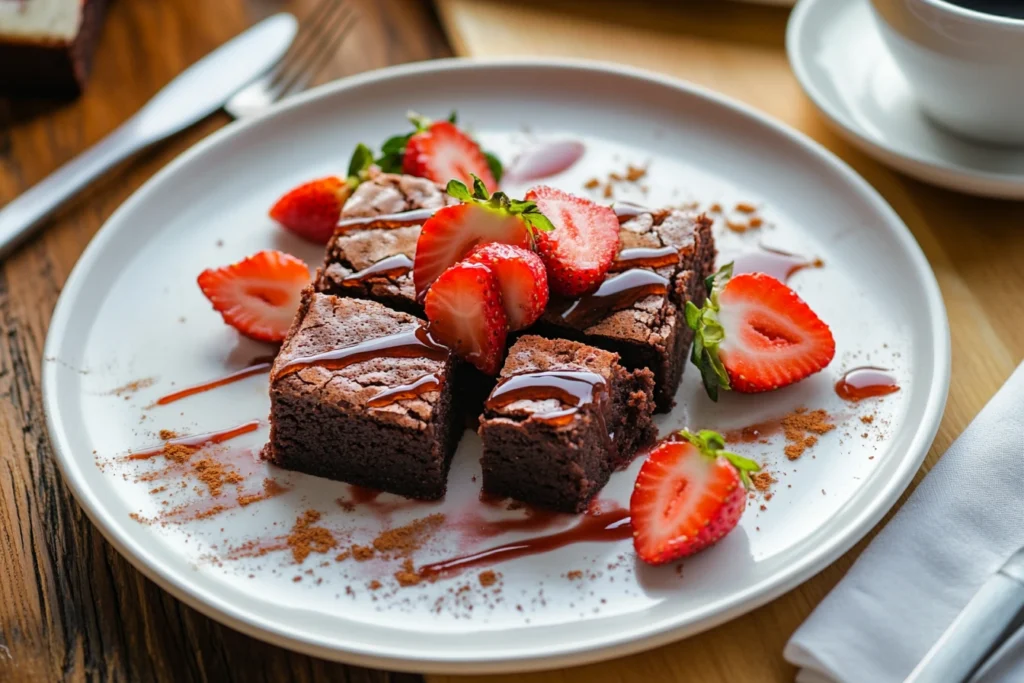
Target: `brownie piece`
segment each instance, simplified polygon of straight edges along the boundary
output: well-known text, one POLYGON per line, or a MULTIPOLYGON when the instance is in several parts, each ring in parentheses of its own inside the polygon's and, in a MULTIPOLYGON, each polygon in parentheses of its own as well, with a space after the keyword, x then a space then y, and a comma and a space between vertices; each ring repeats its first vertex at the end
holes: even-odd
POLYGON ((704 279, 713 272, 716 253, 710 222, 705 215, 675 210, 653 212, 643 211, 621 217, 620 252, 612 273, 595 293, 575 299, 553 298, 544 314, 531 331, 549 337, 563 337, 584 342, 618 353, 627 369, 649 368, 654 374, 658 412, 670 411, 687 362, 687 354, 694 332, 686 325, 683 309, 688 300, 702 306, 707 296, 704 279))
POLYGON ((89 72, 108 0, 57 0, 50 2, 0 2, 0 95, 24 95, 66 98, 79 94, 83 88, 89 72))
POLYGON ((375 302, 316 293, 310 287, 304 292, 301 306, 270 372, 270 440, 263 452, 265 458, 282 467, 418 499, 443 498, 450 461, 462 432, 462 420, 452 406, 456 388, 452 378, 460 362, 447 350, 428 341, 421 320, 375 302))
POLYGON ((325 262, 316 284, 318 291, 339 295, 375 300, 402 311, 422 316, 422 307, 417 303, 411 270, 421 226, 432 211, 457 201, 446 194, 443 187, 427 179, 404 175, 380 174, 358 187, 345 205, 338 230, 327 246, 325 262), (396 214, 416 212, 412 220, 391 218, 396 214))
POLYGON ((657 432, 651 418, 654 409, 652 373, 648 370, 626 370, 620 365, 618 355, 580 343, 525 335, 511 347, 497 386, 487 402, 479 431, 483 444, 482 466, 484 491, 491 495, 510 497, 530 504, 570 513, 583 511, 608 480, 610 473, 630 460, 640 447, 654 440, 657 432))

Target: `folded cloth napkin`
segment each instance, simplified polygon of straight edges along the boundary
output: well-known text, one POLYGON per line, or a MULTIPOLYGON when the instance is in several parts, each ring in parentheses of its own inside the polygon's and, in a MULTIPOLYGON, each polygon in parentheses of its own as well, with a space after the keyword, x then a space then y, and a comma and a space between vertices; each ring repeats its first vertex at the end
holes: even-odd
MULTIPOLYGON (((886 527, 876 537, 846 575, 791 638, 784 651, 785 659, 801 668, 797 676, 798 683, 826 681, 885 683, 904 680, 980 587, 1024 542, 1024 367, 1023 363, 935 466, 886 527)), ((985 683, 1024 682, 1024 637, 1016 638, 1005 656, 983 676, 985 683)))

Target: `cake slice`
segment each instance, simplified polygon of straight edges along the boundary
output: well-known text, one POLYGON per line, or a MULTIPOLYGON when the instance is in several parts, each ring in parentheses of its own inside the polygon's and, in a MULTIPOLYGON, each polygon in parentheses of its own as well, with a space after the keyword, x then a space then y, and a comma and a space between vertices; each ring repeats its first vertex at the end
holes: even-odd
POLYGON ((380 174, 358 187, 344 207, 339 228, 327 246, 325 262, 316 284, 318 291, 334 294, 374 300, 405 312, 422 315, 422 306, 417 303, 411 272, 421 225, 435 210, 457 201, 446 194, 444 188, 427 179, 404 175, 380 174))
POLYGON ((654 408, 652 375, 649 370, 625 370, 616 355, 581 343, 524 335, 511 347, 497 385, 486 402, 479 433, 483 442, 483 490, 490 495, 513 498, 534 505, 568 513, 582 512, 607 481, 612 471, 629 461, 640 447, 655 439, 656 431, 651 418, 654 408))
POLYGON ((80 94, 88 75, 108 0, 0 0, 0 95, 29 95, 55 97, 67 97, 80 94))
POLYGON ((462 418, 452 406, 456 390, 453 378, 459 361, 446 349, 431 341, 421 320, 375 302, 323 294, 306 289, 297 315, 270 372, 270 439, 263 452, 265 458, 281 467, 418 499, 438 499, 444 496, 450 462, 462 432, 462 418))

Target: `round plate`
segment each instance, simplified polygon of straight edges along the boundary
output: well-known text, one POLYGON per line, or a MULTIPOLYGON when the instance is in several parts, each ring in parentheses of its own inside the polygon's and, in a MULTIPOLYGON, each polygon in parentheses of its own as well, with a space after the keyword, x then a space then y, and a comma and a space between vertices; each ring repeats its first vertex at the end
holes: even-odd
MULTIPOLYGON (((796 586, 840 556, 880 519, 912 479, 937 429, 948 387, 950 355, 946 317, 934 276, 913 237, 877 193, 830 152, 750 109, 682 82, 627 68, 585 62, 451 61, 404 66, 361 75, 303 94, 257 119, 234 123, 200 143, 155 176, 115 213, 87 249, 66 285, 50 326, 43 377, 48 422, 62 473, 87 513, 112 544, 145 574, 185 603, 247 634, 315 655, 376 667, 433 672, 498 672, 571 665, 621 655, 678 639, 735 617, 796 586), (801 407, 827 410, 838 425, 797 461, 789 461, 777 436, 735 448, 763 462, 777 479, 771 500, 752 500, 738 528, 713 548, 678 565, 651 568, 635 560, 630 542, 582 543, 497 565, 499 584, 483 587, 476 572, 399 589, 395 562, 335 560, 339 547, 297 563, 292 553, 275 549, 304 512, 313 509, 340 544, 365 544, 383 529, 438 511, 450 521, 413 559, 418 565, 528 534, 473 540, 471 516, 521 517, 525 512, 486 506, 478 500, 480 439, 467 431, 455 458, 445 502, 412 505, 389 495, 367 503, 344 484, 278 470, 252 457, 266 439, 267 387, 265 374, 167 405, 154 405, 158 396, 235 370, 269 348, 241 338, 214 313, 194 283, 197 272, 273 246, 319 264, 323 249, 292 239, 266 217, 267 208, 282 192, 305 179, 344 171, 349 151, 359 141, 374 142, 406 129, 403 113, 412 108, 439 118, 454 108, 484 144, 507 158, 537 140, 574 138, 587 144, 583 160, 549 182, 582 193, 585 181, 634 165, 648 168, 641 182, 617 184, 616 196, 656 206, 689 202, 756 205, 763 226, 739 235, 718 219, 715 233, 723 254, 754 250, 759 243, 823 259, 824 267, 799 271, 790 282, 831 327, 838 342, 837 358, 827 370, 793 387, 764 395, 726 395, 715 405, 703 395, 697 372, 687 371, 674 412, 657 417, 662 434, 685 426, 726 431, 777 417, 801 407), (260 418, 259 429, 207 450, 248 477, 215 498, 178 466, 124 459, 126 452, 160 443, 159 429, 192 435, 227 428, 260 418), (891 367, 902 389, 881 399, 845 404, 832 389, 843 369, 869 364, 891 367), (236 498, 267 477, 287 491, 243 508, 236 498)), ((626 504, 640 461, 614 476, 600 498, 626 504)))
POLYGON ((825 115, 838 133, 873 157, 915 178, 956 191, 1007 199, 1024 199, 1024 148, 988 146, 957 137, 932 124, 917 107, 907 82, 885 46, 868 1, 833 2, 829 0, 802 0, 792 12, 787 28, 787 50, 790 63, 803 89, 825 115))

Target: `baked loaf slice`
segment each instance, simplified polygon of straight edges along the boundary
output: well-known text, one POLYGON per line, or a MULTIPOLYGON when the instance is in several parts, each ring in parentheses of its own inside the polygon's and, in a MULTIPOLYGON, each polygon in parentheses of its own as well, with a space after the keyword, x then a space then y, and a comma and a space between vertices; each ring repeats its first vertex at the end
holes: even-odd
POLYGON ((73 97, 80 93, 87 79, 107 0, 0 0, 0 95, 27 95, 53 97, 73 97))

